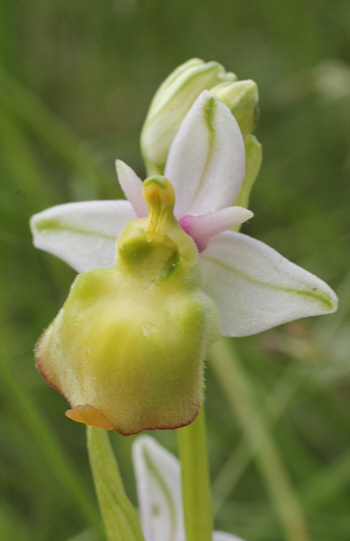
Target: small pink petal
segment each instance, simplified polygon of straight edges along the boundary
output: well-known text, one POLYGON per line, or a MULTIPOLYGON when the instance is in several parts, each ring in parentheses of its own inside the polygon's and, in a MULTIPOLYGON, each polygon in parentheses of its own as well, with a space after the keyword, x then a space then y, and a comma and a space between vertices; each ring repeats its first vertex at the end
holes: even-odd
POLYGON ((121 187, 125 195, 130 202, 138 218, 146 217, 148 212, 147 211, 147 206, 142 196, 142 181, 130 167, 121 160, 116 160, 116 168, 119 181, 121 187))
POLYGON ((212 238, 222 232, 241 224, 249 219, 253 216, 253 213, 247 209, 235 206, 222 209, 218 211, 211 213, 197 216, 189 215, 184 216, 180 221, 180 225, 186 233, 192 237, 198 248, 199 252, 202 252, 207 246, 212 238))

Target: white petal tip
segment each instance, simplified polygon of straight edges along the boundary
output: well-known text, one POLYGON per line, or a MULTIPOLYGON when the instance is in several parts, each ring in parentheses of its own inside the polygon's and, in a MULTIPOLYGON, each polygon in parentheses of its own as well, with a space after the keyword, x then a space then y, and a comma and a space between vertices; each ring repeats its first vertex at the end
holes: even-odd
POLYGON ((240 221, 240 223, 243 223, 254 217, 254 213, 248 209, 241 207, 236 206, 231 208, 235 209, 237 219, 241 220, 240 221))
POLYGON ((118 176, 121 171, 129 168, 126 163, 119 159, 116 159, 115 162, 115 166, 118 176))

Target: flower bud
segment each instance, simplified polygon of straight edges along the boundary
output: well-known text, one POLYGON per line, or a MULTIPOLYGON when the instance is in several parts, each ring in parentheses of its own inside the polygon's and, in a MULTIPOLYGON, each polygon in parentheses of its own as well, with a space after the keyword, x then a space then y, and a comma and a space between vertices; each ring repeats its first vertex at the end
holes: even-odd
POLYGON ((242 133, 243 138, 254 131, 258 120, 258 89, 256 83, 251 80, 242 80, 244 81, 228 82, 224 82, 210 89, 210 92, 216 95, 230 109, 238 124, 242 133))
POLYGON ((232 73, 226 73, 222 65, 216 62, 205 62, 199 59, 192 59, 180 66, 166 78, 154 96, 145 121, 141 136, 141 148, 147 166, 150 173, 163 173, 165 164, 170 146, 185 116, 200 93, 222 82, 236 80, 236 76, 232 73))
POLYGON ((119 237, 117 245, 117 261, 114 269, 98 269, 79 274, 63 307, 56 318, 40 339, 37 348, 37 365, 45 379, 66 397, 72 408, 65 415, 76 421, 109 430, 113 429, 125 435, 134 434, 147 429, 171 429, 189 424, 195 417, 202 401, 203 381, 203 362, 209 347, 218 334, 217 312, 214 303, 202 292, 197 250, 192 240, 182 229, 173 214, 175 198, 173 189, 167 178, 155 176, 146 180, 143 185, 143 195, 148 207, 148 216, 128 223, 119 237))

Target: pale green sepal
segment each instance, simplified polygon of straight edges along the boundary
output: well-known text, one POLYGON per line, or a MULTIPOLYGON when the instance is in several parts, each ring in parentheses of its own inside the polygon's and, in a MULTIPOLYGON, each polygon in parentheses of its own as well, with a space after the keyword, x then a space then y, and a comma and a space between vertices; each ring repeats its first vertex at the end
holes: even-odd
POLYGON ((228 82, 224 82, 210 89, 210 92, 217 96, 231 111, 237 122, 244 138, 249 134, 253 132, 256 126, 258 118, 258 103, 259 99, 258 92, 258 88, 255 82, 251 80, 242 80, 244 81, 228 82))
POLYGON ((141 529, 139 518, 134 508, 125 493, 119 472, 118 466, 109 441, 107 433, 103 430, 93 427, 87 427, 87 438, 89 457, 99 504, 102 515, 108 541, 145 541, 141 529))
MULTIPOLYGON (((250 193, 257 177, 262 163, 262 146, 254 135, 248 135, 244 141, 246 157, 246 165, 245 176, 239 193, 234 203, 234 206, 239 206, 248 209, 250 193)), ((233 231, 239 231, 241 225, 234 227, 233 231)))
POLYGON ((199 92, 206 88, 202 86, 204 85, 209 73, 210 79, 216 81, 215 84, 224 81, 223 76, 225 72, 224 67, 215 61, 206 63, 202 60, 198 59, 191 59, 174 70, 165 80, 160 86, 153 98, 147 116, 148 120, 152 119, 167 107, 172 99, 178 96, 178 93, 183 93, 183 97, 187 97, 189 92, 195 89, 199 92))

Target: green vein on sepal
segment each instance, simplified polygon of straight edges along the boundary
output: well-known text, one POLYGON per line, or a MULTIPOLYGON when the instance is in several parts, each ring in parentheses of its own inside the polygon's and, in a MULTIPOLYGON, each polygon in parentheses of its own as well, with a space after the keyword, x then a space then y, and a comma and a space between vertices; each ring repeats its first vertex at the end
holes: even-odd
POLYGON ((202 175, 199 183, 195 193, 193 197, 192 204, 195 202, 203 186, 204 180, 212 158, 214 148, 215 140, 215 127, 214 125, 215 115, 217 108, 215 99, 212 95, 206 102, 203 111, 205 124, 208 131, 208 151, 202 175))
POLYGON ((213 258, 202 256, 202 260, 206 260, 218 265, 222 268, 237 275, 238 276, 249 283, 277 291, 294 294, 310 298, 321 303, 327 311, 334 310, 334 305, 331 296, 321 290, 317 288, 313 288, 309 290, 296 289, 283 287, 257 280, 249 276, 238 270, 233 268, 228 265, 213 258))
POLYGON ((42 219, 34 224, 35 231, 39 233, 43 231, 56 231, 54 230, 67 231, 79 234, 100 237, 110 240, 116 240, 116 235, 109 235, 105 233, 90 231, 64 224, 58 219, 50 218, 46 219, 42 219))

